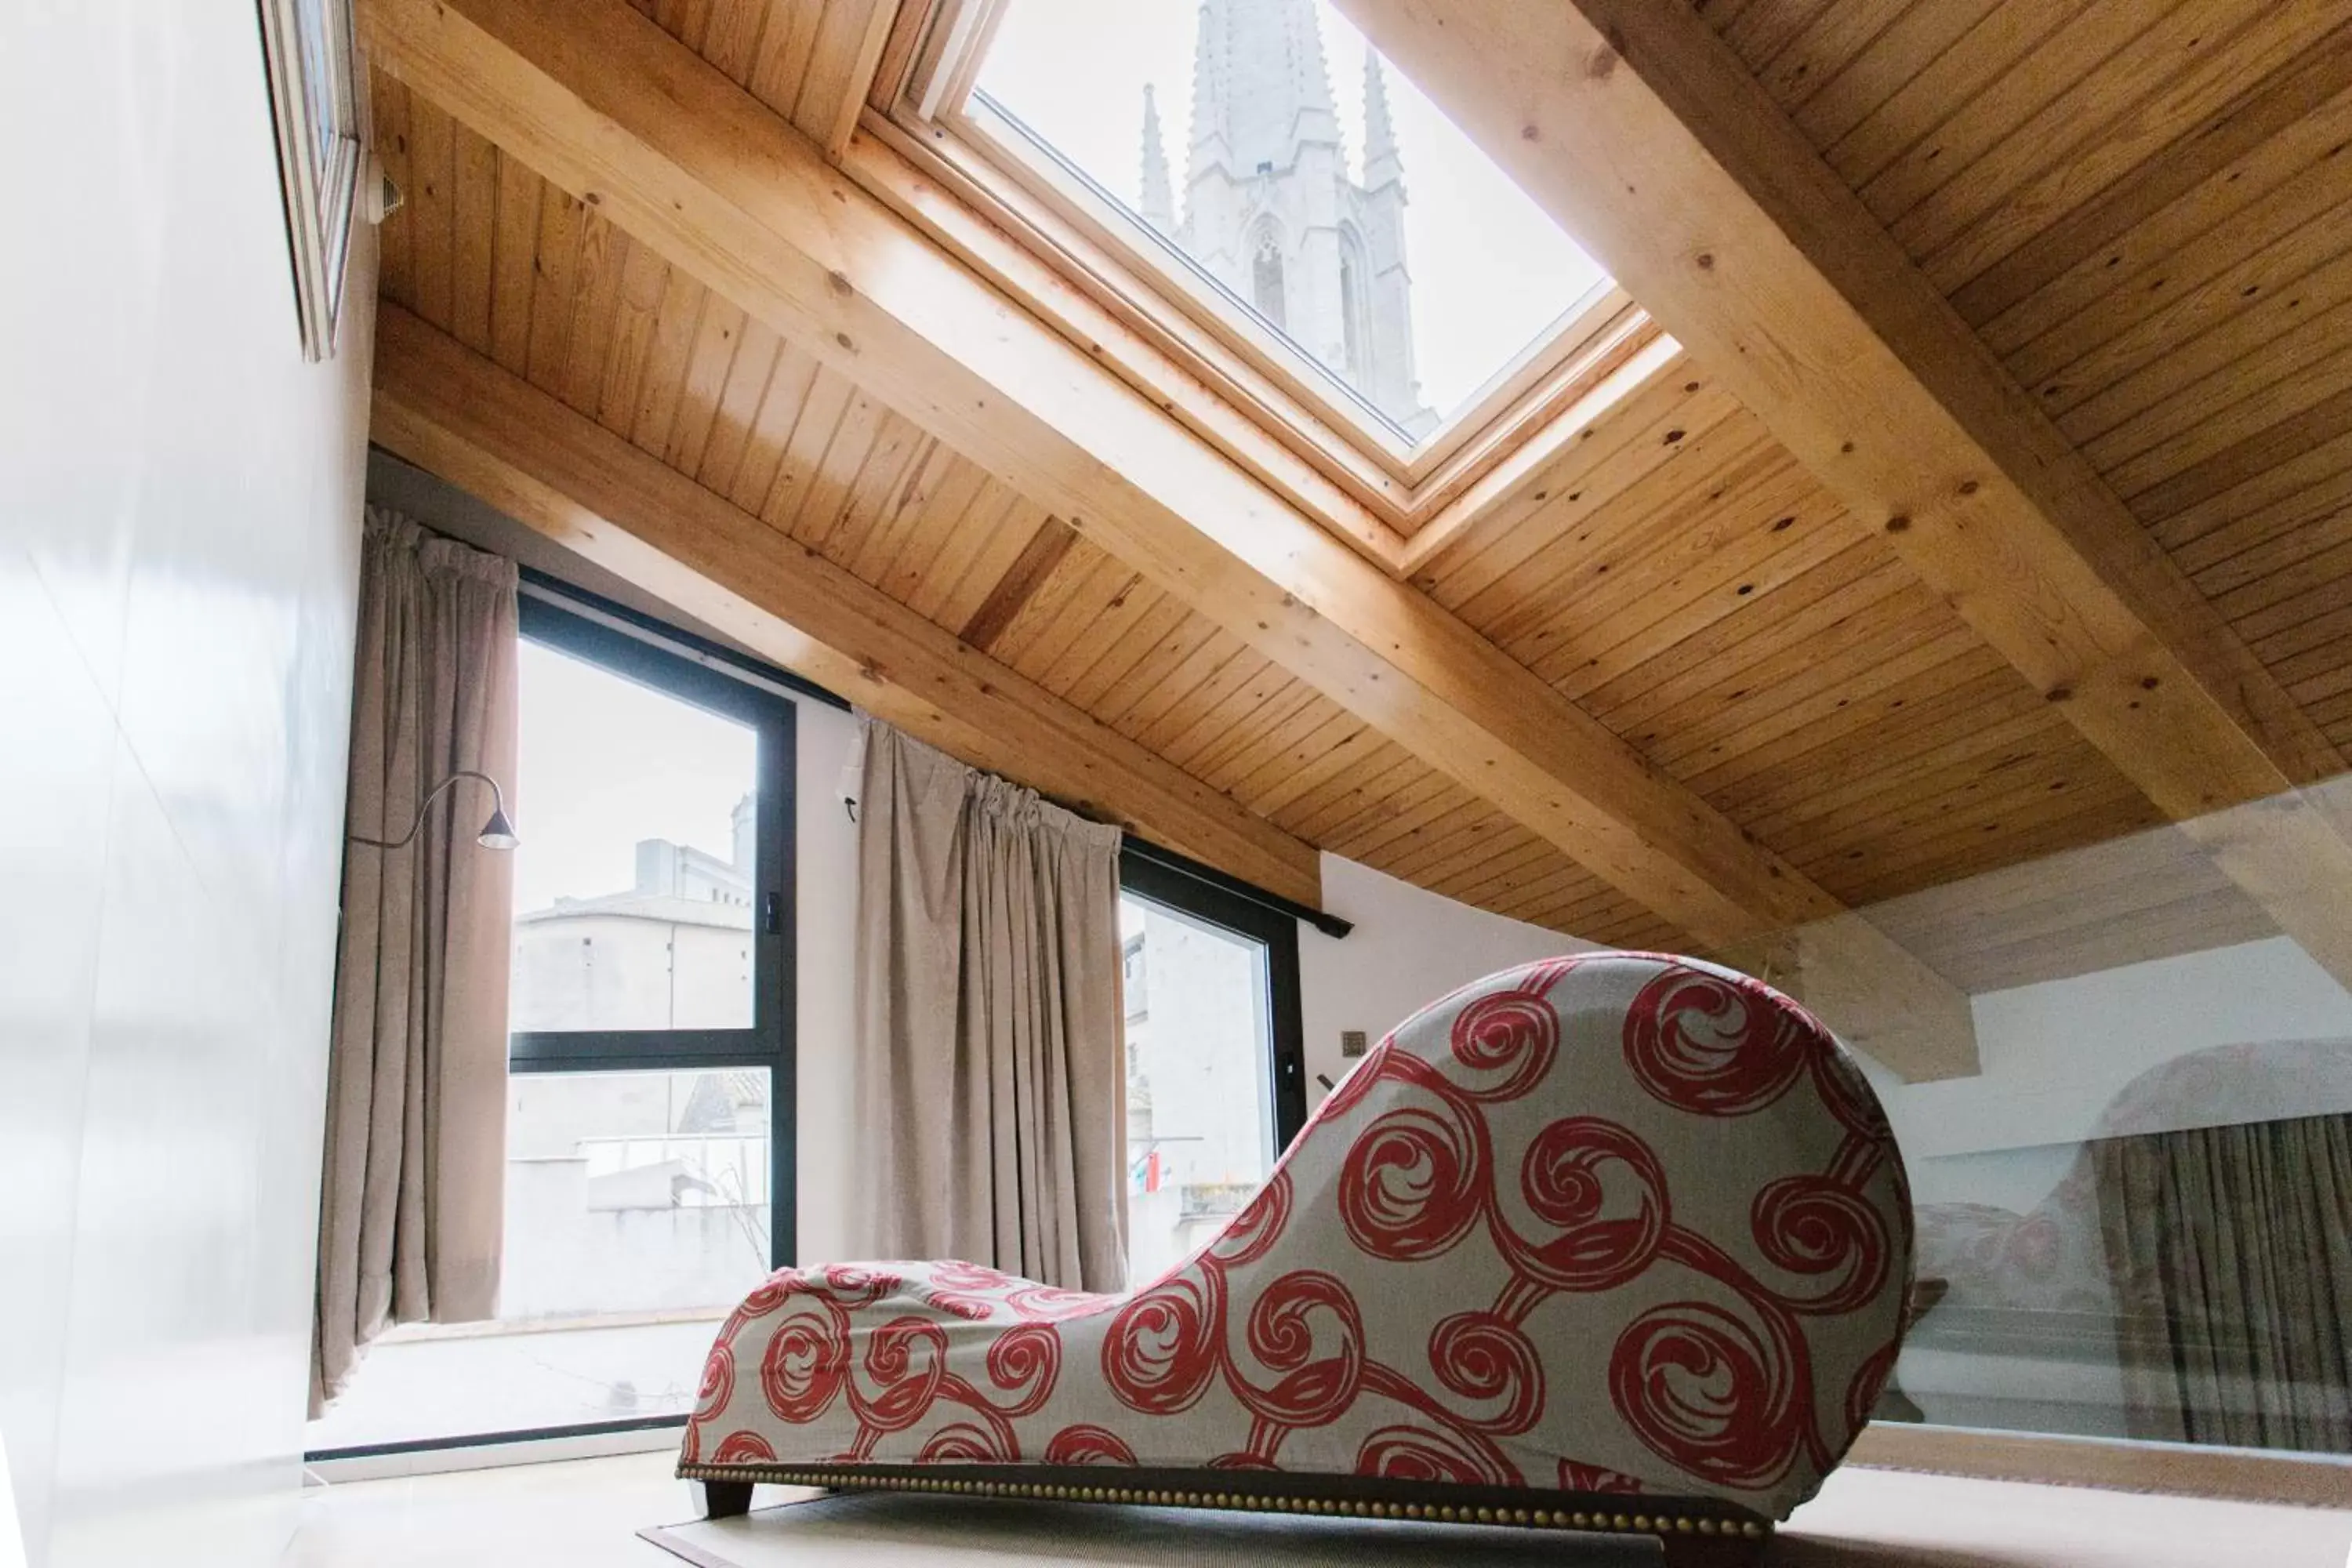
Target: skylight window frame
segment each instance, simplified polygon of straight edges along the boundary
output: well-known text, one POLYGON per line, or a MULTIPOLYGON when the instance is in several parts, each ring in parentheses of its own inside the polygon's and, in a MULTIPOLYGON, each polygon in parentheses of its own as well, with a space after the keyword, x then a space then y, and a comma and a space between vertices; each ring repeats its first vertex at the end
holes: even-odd
MULTIPOLYGON (((1060 285, 1078 290, 1181 371, 1182 386, 1161 385, 1095 342, 1090 351, 1230 456, 1272 479, 1248 450, 1268 438, 1336 485, 1364 515, 1349 517, 1291 488, 1291 499, 1395 570, 1417 531, 1443 517, 1504 464, 1522 472, 1572 435, 1592 391, 1633 362, 1654 367, 1673 346, 1646 314, 1605 277, 1417 442, 1174 244, 976 85, 982 61, 1010 0, 909 0, 870 93, 862 128, 1045 268, 1060 285)), ((984 257, 966 253, 1009 290, 1058 319, 1034 278, 1008 278, 984 257)), ((902 190, 896 205, 955 248, 953 235, 940 233, 902 190)))
POLYGON ((1263 374, 1278 378, 1291 395, 1311 405, 1323 420, 1359 427, 1360 438, 1400 473, 1409 466, 1418 444, 1365 397, 1318 362, 1307 349, 1267 320, 1165 235, 1152 227, 1003 105, 989 98, 976 86, 944 116, 962 141, 997 168, 1013 174, 1035 195, 1097 244, 1129 253, 1165 290, 1165 302, 1221 337, 1263 374))

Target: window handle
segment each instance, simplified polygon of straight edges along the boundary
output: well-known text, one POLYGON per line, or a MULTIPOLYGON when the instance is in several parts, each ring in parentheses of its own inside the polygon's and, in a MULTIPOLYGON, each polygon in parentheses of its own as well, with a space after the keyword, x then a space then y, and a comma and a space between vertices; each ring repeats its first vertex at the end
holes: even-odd
POLYGON ((782 907, 781 894, 775 891, 768 891, 763 896, 763 928, 766 934, 774 935, 782 935, 782 907))

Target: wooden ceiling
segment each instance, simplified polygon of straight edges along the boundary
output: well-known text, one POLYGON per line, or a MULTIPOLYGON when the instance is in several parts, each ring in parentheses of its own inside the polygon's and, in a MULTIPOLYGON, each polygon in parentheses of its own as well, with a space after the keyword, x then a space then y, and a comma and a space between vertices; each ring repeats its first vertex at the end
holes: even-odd
MULTIPOLYGON (((2352 29, 2338 6, 2248 0, 1704 0, 1699 12, 2335 745, 2352 750, 2352 29)), ((1538 835, 863 389, 804 342, 786 341, 395 77, 373 79, 377 148, 408 201, 383 226, 383 297, 823 557, 1305 842, 1486 909, 1609 944, 1685 948, 1693 939, 1538 835)), ((1415 571, 1411 583, 1846 906, 1869 905, 2157 825, 2165 815, 2023 675, 1808 472, 1704 366, 1684 353, 1415 571)), ((847 137, 896 8, 879 0, 633 0, 638 9, 822 144, 847 137)), ((1893 935, 1966 990, 2110 962, 2114 932, 2095 923, 2075 945, 2019 938, 2049 889, 2020 879, 2018 927, 1907 918, 1893 935)), ((2132 885, 2142 957, 2271 929, 2245 898, 2203 866, 2132 885), (2212 921, 2144 914, 2202 906, 2212 921)))
POLYGON ((2338 5, 2226 0, 1717 0, 1699 8, 1793 121, 2339 749, 2352 747, 2352 20, 2338 5))

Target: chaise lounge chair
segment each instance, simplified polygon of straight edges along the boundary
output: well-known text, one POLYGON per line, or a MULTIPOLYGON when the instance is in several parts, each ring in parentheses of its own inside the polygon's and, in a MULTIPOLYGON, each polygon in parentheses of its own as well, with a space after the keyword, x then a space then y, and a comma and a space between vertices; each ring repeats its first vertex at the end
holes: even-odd
POLYGON ((1840 1459, 1871 1412, 1897 1352, 1914 1241, 1905 1172, 1874 1095, 1840 1047, 1807 1012, 1759 983, 1689 959, 1598 952, 1509 970, 1435 1002, 1385 1038, 1325 1100, 1253 1202, 1191 1260, 1123 1295, 1076 1294, 961 1262, 866 1263, 782 1269, 750 1294, 717 1335, 678 1470, 703 1484, 712 1517, 744 1511, 754 1482, 1464 1521, 1657 1535, 1678 1563, 1744 1563, 1840 1459))

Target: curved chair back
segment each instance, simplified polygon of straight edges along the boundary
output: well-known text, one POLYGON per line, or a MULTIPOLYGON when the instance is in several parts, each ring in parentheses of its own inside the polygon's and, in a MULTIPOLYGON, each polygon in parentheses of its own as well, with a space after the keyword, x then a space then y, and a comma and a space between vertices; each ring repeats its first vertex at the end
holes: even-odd
POLYGON ((1830 1033, 1799 1005, 1750 978, 1683 958, 1607 952, 1549 961, 1496 974, 1428 1006, 1385 1038, 1325 1100, 1256 1199, 1202 1252, 1119 1303, 1101 1348, 1102 1373, 1129 1416, 1171 1416, 1238 1398, 1274 1464, 1407 1480, 1714 1497, 1778 1518, 1811 1495, 1865 1421, 1897 1353, 1914 1244, 1904 1167, 1874 1094, 1830 1033))

